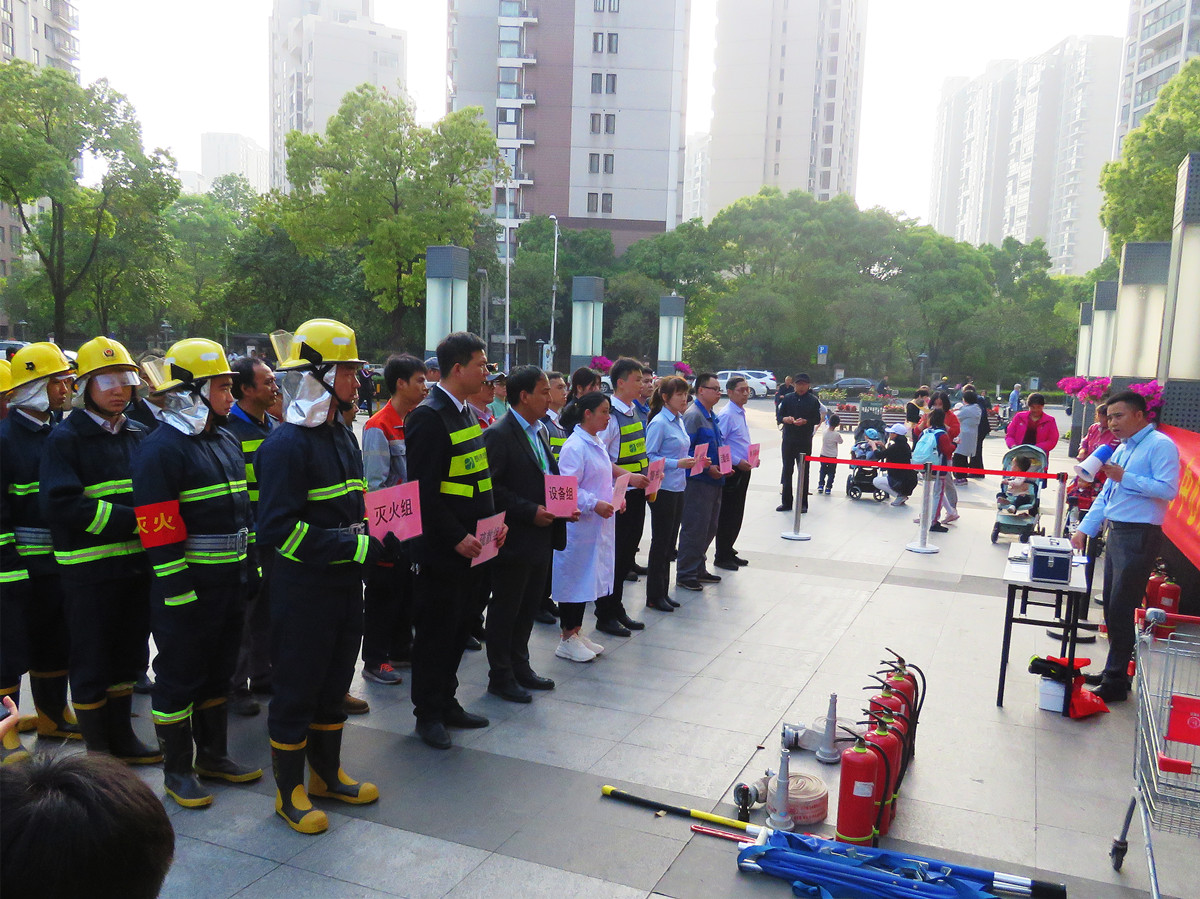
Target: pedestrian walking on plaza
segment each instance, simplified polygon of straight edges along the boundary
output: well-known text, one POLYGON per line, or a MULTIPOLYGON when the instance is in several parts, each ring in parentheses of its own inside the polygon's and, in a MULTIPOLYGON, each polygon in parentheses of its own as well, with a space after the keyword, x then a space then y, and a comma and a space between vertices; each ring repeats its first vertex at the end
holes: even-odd
MULTIPOLYGON (((414 639, 411 687, 417 734, 432 748, 449 749, 452 743, 446 727, 467 728, 487 727, 488 718, 467 712, 456 699, 458 667, 477 612, 475 604, 488 563, 472 567, 471 563, 484 549, 477 535, 479 521, 495 514, 494 494, 481 425, 465 401, 479 392, 489 373, 482 339, 468 332, 454 332, 441 341, 437 353, 442 378, 423 403, 411 412, 405 422, 409 479, 419 482, 423 533, 413 541, 417 572, 413 599, 414 639)), ((496 541, 501 549, 508 529, 502 527, 496 541)))
MULTIPOLYGON (((811 456, 813 433, 821 418, 821 404, 817 396, 811 392, 811 379, 807 373, 800 373, 794 376, 794 391, 780 403, 779 420, 783 427, 782 453, 783 469, 781 481, 782 491, 782 502, 776 511, 790 511, 793 507, 793 489, 796 464, 800 455, 811 456)), ((800 502, 802 512, 808 512, 809 463, 806 458, 803 468, 800 502)))
POLYGON ((582 635, 581 627, 587 602, 609 595, 613 590, 615 558, 615 508, 612 502, 615 467, 599 437, 609 424, 610 400, 598 391, 582 395, 565 409, 562 422, 571 431, 559 459, 560 474, 574 476, 578 483, 578 505, 581 515, 577 521, 568 523, 565 548, 555 552, 553 562, 555 597, 559 609, 561 638, 555 653, 557 657, 576 662, 590 662, 603 651, 603 646, 582 635))
MULTIPOLYGON (((973 388, 968 387, 963 390, 962 405, 955 413, 961 426, 953 459, 953 466, 963 468, 970 467, 972 457, 978 448, 980 423, 984 412, 977 403, 978 397, 973 388)), ((955 482, 962 486, 968 482, 965 473, 955 473, 955 482)))
MULTIPOLYGON (((821 440, 821 456, 825 458, 837 458, 839 452, 838 448, 844 441, 839 429, 841 423, 840 418, 835 412, 827 417, 821 440)), ((831 494, 835 482, 837 465, 833 462, 821 462, 819 471, 818 488, 818 493, 831 494)))
POLYGON ((729 402, 718 417, 718 426, 722 444, 730 446, 733 470, 724 480, 717 526, 714 562, 716 567, 732 571, 750 563, 737 555, 735 546, 743 521, 747 493, 752 469, 748 458, 750 441, 749 427, 746 419, 745 406, 750 397, 750 385, 743 376, 731 376, 726 383, 726 392, 729 402))
POLYGON ((696 377, 696 398, 683 416, 685 429, 689 436, 689 456, 701 459, 700 444, 707 445, 703 453, 709 463, 702 473, 689 476, 686 483, 682 511, 676 577, 677 586, 697 592, 706 584, 720 583, 721 577, 711 573, 706 566, 707 551, 716 535, 724 478, 718 466, 718 448, 722 442, 713 409, 720 398, 720 386, 715 374, 706 371, 696 377))
POLYGON ((1026 411, 1016 413, 1006 430, 1006 443, 1009 448, 1024 444, 1037 446, 1049 455, 1058 444, 1060 437, 1056 421, 1053 417, 1045 412, 1045 397, 1039 393, 1033 393, 1028 398, 1026 411))
POLYGON ((554 550, 566 547, 566 519, 556 518, 545 506, 546 476, 560 474, 540 419, 547 413, 550 392, 548 379, 538 367, 530 365, 514 369, 507 380, 511 404, 508 412, 484 433, 497 511, 504 511, 509 529, 506 543, 491 568, 492 595, 486 622, 486 644, 489 667, 488 692, 508 701, 523 703, 531 702, 530 690, 553 690, 554 680, 540 676, 531 667, 528 644, 535 614, 541 606, 554 550))
POLYGON ((685 378, 670 375, 660 381, 651 398, 650 420, 647 429, 647 456, 651 463, 662 460, 664 465, 664 477, 656 493, 649 503, 652 531, 646 586, 648 608, 670 613, 678 604, 668 594, 672 553, 677 545, 687 473, 694 461, 689 455, 690 439, 681 419, 688 402, 689 389, 685 378))
POLYGON ((1130 687, 1128 668, 1135 644, 1134 612, 1140 605, 1162 541, 1162 526, 1168 506, 1179 491, 1179 451, 1171 439, 1156 429, 1147 418, 1145 397, 1128 390, 1108 399, 1108 429, 1122 443, 1102 470, 1108 479, 1070 541, 1077 551, 1085 552, 1088 538, 1097 538, 1106 522, 1108 526, 1103 593, 1104 617, 1109 637, 1109 649, 1102 675, 1094 693, 1107 702, 1126 700, 1130 687))

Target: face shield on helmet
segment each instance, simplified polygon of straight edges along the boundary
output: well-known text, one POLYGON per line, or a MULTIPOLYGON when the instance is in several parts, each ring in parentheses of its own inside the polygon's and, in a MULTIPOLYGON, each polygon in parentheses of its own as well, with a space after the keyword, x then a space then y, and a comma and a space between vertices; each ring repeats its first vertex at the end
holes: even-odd
POLYGON ((14 389, 9 399, 9 406, 45 413, 52 409, 48 392, 48 387, 51 381, 71 381, 73 377, 69 374, 62 374, 51 377, 40 378, 26 383, 14 389))
POLYGON ((88 408, 88 398, 89 384, 94 383, 99 391, 105 391, 121 387, 131 387, 135 389, 130 395, 130 399, 136 396, 136 389, 140 385, 141 380, 136 371, 125 370, 94 374, 87 374, 76 379, 72 399, 72 407, 77 408, 88 408))
POLYGON ((354 331, 342 323, 327 319, 313 319, 301 325, 294 335, 284 331, 276 331, 269 336, 281 362, 277 374, 283 395, 285 421, 305 427, 316 427, 328 422, 332 407, 345 413, 353 404, 337 398, 335 390, 335 382, 338 365, 344 363, 365 364, 358 357, 354 331))

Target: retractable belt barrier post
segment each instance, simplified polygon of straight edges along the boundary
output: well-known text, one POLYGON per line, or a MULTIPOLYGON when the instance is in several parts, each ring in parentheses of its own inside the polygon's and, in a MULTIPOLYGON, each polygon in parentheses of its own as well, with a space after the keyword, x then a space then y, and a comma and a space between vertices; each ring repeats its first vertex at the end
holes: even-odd
POLYGON ((811 539, 811 535, 800 530, 804 506, 807 501, 807 485, 805 481, 805 467, 809 458, 803 453, 798 458, 798 463, 796 476, 797 480, 794 499, 794 514, 793 531, 780 534, 783 539, 795 541, 807 541, 811 539))
POLYGON ((1057 537, 1063 534, 1064 524, 1066 495, 1067 491, 1066 483, 1067 479, 1067 475, 1064 471, 1057 474, 1058 489, 1059 487, 1056 503, 1053 535, 1057 537))
MULTIPOLYGON (((921 511, 918 535, 918 539, 906 545, 906 550, 920 554, 934 554, 940 551, 938 547, 928 543, 928 538, 930 523, 933 513, 932 504, 934 500, 932 465, 926 462, 923 467, 924 473, 921 511)), ((937 499, 940 503, 940 492, 937 499)))

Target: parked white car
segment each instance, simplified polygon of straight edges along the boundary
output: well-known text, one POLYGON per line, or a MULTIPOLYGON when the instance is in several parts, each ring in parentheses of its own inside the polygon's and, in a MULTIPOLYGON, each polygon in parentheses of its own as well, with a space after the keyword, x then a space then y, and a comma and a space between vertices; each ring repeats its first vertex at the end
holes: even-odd
POLYGON ((747 370, 748 375, 762 381, 766 387, 769 393, 774 393, 777 388, 777 381, 773 372, 762 370, 747 370))
POLYGON ((726 385, 729 378, 736 375, 745 378, 750 385, 752 397, 765 397, 769 392, 766 381, 750 372, 743 370, 724 370, 716 372, 721 392, 726 394, 726 385))

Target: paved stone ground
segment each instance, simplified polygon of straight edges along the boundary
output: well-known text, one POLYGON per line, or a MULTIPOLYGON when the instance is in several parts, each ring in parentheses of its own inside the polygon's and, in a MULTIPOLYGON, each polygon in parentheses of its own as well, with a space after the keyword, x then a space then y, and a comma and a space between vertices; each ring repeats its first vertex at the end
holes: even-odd
MULTIPOLYGON (((624 641, 600 635, 607 651, 596 662, 582 666, 554 658, 555 628, 537 625, 532 648, 535 667, 559 686, 522 707, 486 695, 486 660, 480 652, 464 659, 459 699, 494 722, 485 731, 455 732, 450 752, 429 750, 415 738, 407 685, 387 688, 356 679, 352 691, 372 702, 372 712, 347 726, 344 759, 352 775, 377 782, 383 796, 376 806, 330 808, 331 830, 318 838, 295 834, 273 815, 273 783, 218 787, 213 808, 189 812, 167 802, 178 835, 177 856, 163 896, 215 899, 489 896, 628 897, 789 896, 786 882, 736 872, 734 844, 692 834, 686 822, 600 798, 606 782, 666 801, 732 815, 731 786, 776 766, 780 722, 809 723, 824 713, 830 691, 839 693, 847 715, 886 644, 923 666, 931 679, 919 745, 888 846, 1068 883, 1072 897, 1142 896, 1149 883, 1136 824, 1123 874, 1112 872, 1106 854, 1129 797, 1135 709, 1131 701, 1093 719, 1073 722, 1036 708, 1036 679, 1024 671, 1026 658, 1057 648, 1040 628, 1016 628, 1005 708, 994 706, 1005 592, 1000 578, 1008 545, 989 544, 996 478, 962 488, 961 520, 936 540, 942 552, 922 557, 903 550, 915 534, 911 511, 836 495, 813 497, 803 526, 814 538, 804 544, 781 540, 792 516, 773 512, 778 502, 778 443, 769 402, 755 401, 749 416, 765 460, 752 482, 740 552, 753 563, 700 594, 677 591, 682 608, 669 615, 642 609, 643 586, 626 590, 628 609, 648 622, 646 630, 624 641)), ((1154 834, 1164 893, 1194 897, 1197 842, 1190 838, 1154 834)), ((270 766, 264 717, 232 722, 237 757, 270 766)), ((833 794, 826 834, 835 820, 837 770, 801 756, 792 768, 824 776, 833 794)), ((984 456, 998 465, 1003 442, 991 439, 984 456)), ((139 696, 140 729, 149 736, 148 703, 139 696)), ((144 778, 161 791, 161 772, 149 768, 144 778)))

